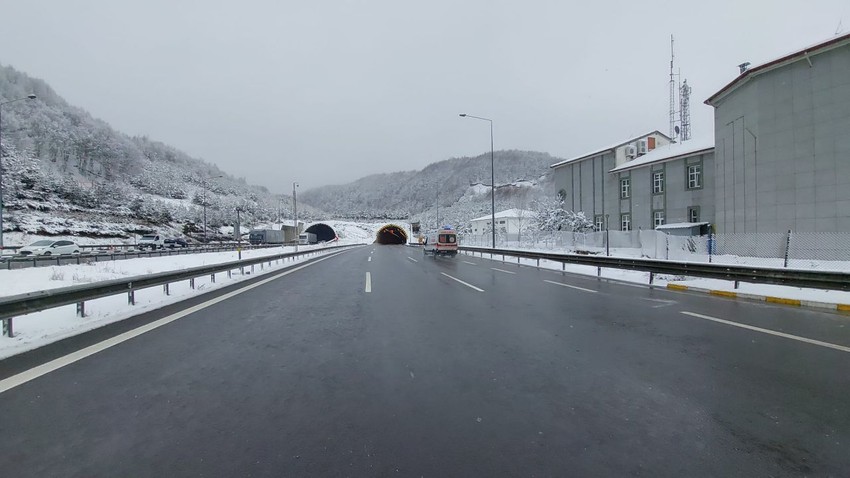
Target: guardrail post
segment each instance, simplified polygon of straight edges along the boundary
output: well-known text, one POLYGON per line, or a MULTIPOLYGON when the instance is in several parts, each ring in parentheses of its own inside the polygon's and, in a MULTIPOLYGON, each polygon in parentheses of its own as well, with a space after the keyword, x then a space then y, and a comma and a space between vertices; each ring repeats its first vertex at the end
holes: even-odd
POLYGON ((228 278, 232 278, 232 271, 230 270, 228 270, 227 273, 228 278))
POLYGON ((215 275, 213 272, 211 275, 211 283, 215 283, 215 275))
POLYGON ((169 283, 167 283, 163 285, 163 291, 165 294, 166 295, 170 295, 170 292, 169 283))
POLYGON ((652 285, 654 281, 654 273, 652 272, 650 272, 649 277, 649 284, 652 285))
POLYGON ((788 267, 789 253, 791 241, 792 232, 789 228, 786 240, 786 245, 784 257, 784 267, 786 268, 788 267))
POLYGON ((195 278, 190 278, 189 281, 190 287, 191 289, 195 289, 195 278))
POLYGON ((253 274, 255 270, 255 266, 253 263, 251 266, 251 273, 253 274))
POLYGON ((562 262, 562 271, 565 271, 566 267, 566 262, 562 262))
POLYGON ((12 318, 8 318, 2 321, 2 335, 4 335, 11 338, 14 336, 13 329, 13 323, 12 318))
POLYGON ((738 289, 740 284, 740 281, 736 280, 734 282, 734 289, 738 289))
POLYGON ((132 289, 128 291, 128 305, 135 305, 135 301, 134 290, 132 290, 132 289))
POLYGON ((601 277, 601 269, 602 269, 601 267, 597 267, 597 277, 601 277))
POLYGON ((85 317, 85 304, 84 300, 76 303, 76 312, 77 316, 81 317, 85 317))
POLYGON ((540 266, 540 260, 538 257, 537 262, 537 268, 541 267, 540 266))

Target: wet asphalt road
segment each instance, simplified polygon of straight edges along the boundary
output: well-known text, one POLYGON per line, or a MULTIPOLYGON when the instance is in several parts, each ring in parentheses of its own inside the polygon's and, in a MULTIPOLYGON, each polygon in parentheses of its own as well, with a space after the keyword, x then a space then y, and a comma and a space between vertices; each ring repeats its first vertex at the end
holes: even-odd
MULTIPOLYGON (((0 394, 0 474, 7 476, 728 476, 848 476, 850 472, 850 353, 716 322, 682 312, 732 321, 850 347, 850 316, 613 283, 460 255, 455 258, 424 258, 420 249, 402 246, 366 246, 323 260, 0 394)), ((57 353, 57 345, 0 365, 0 379, 57 353)), ((174 312, 173 307, 146 315, 145 321, 174 312)))

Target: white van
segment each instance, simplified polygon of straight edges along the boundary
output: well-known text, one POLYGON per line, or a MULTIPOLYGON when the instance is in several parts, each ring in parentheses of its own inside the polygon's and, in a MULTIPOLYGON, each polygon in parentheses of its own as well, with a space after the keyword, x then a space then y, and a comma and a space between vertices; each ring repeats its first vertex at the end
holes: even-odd
POLYGON ((428 234, 425 238, 423 246, 423 255, 431 254, 435 256, 440 255, 446 255, 453 257, 457 255, 458 249, 457 232, 447 226, 437 232, 428 234))

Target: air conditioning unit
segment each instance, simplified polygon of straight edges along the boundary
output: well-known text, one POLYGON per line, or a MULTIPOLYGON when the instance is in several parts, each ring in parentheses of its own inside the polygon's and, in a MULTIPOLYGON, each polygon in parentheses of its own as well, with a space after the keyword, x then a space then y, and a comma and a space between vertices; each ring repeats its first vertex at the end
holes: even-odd
POLYGON ((634 145, 627 145, 625 148, 625 154, 628 158, 633 159, 638 156, 637 155, 636 148, 634 145))
POLYGON ((638 155, 642 155, 647 153, 647 142, 644 138, 643 140, 639 140, 637 143, 637 153, 638 155))

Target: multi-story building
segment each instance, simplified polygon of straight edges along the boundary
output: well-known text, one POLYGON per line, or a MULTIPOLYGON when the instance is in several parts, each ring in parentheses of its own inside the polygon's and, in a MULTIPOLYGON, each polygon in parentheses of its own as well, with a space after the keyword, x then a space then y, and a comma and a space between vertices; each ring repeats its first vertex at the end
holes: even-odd
POLYGON ((553 164, 555 182, 566 208, 592 216, 598 229, 603 228, 607 216, 609 229, 646 229, 673 223, 692 230, 707 231, 701 223, 710 223, 718 233, 784 232, 790 230, 817 232, 850 232, 850 34, 840 36, 746 70, 705 102, 715 108, 714 137, 677 144, 658 131, 585 155, 553 164))
POLYGON ((615 175, 610 174, 611 170, 650 153, 656 149, 670 143, 670 138, 656 130, 652 132, 626 140, 605 148, 551 165, 554 170, 554 181, 559 190, 559 194, 564 200, 564 207, 569 210, 584 212, 588 219, 592 217, 598 229, 604 229, 605 214, 612 215, 619 216, 620 186, 615 175))
POLYGON ((716 206, 714 221, 718 232, 783 232, 789 230, 820 232, 850 232, 850 34, 845 34, 746 70, 705 102, 714 107, 716 156, 715 162, 716 206))

